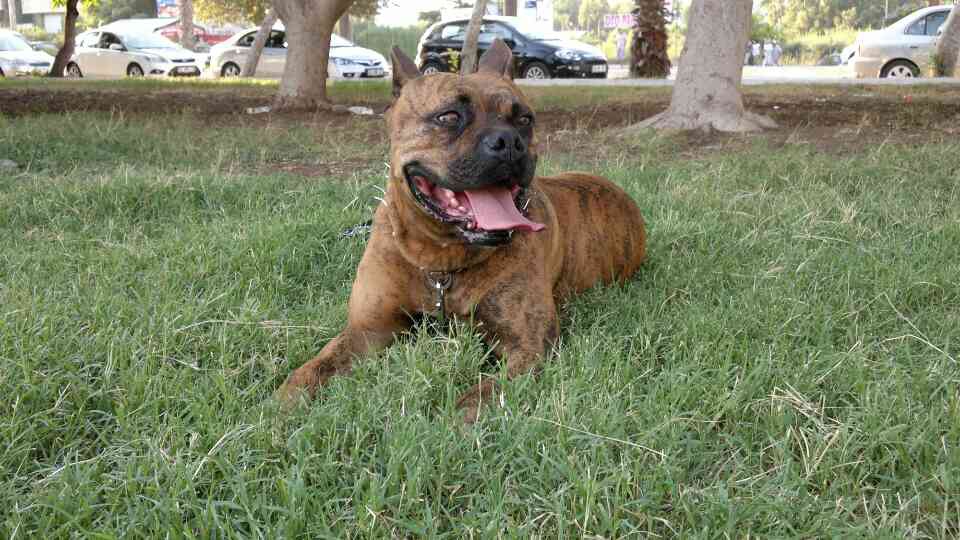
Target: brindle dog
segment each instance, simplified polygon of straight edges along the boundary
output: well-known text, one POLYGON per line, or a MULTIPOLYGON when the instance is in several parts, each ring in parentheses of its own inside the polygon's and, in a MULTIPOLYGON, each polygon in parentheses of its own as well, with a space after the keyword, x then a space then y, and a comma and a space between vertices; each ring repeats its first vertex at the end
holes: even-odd
MULTIPOLYGON (((534 177, 537 158, 535 113, 512 79, 512 51, 499 39, 480 59, 477 73, 465 76, 446 73, 421 76, 414 63, 395 47, 393 53, 394 101, 386 114, 391 144, 391 169, 385 198, 375 212, 372 231, 353 284, 346 328, 314 358, 293 372, 278 393, 287 404, 303 396, 311 397, 332 376, 349 372, 354 359, 388 346, 397 334, 409 328, 415 314, 445 313, 473 320, 496 354, 505 362, 508 378, 524 374, 536 367, 550 351, 559 334, 557 306, 567 298, 600 283, 623 282, 636 272, 645 257, 645 227, 638 207, 620 188, 603 178, 583 173, 566 173, 552 177, 534 177)), ((466 392, 458 401, 466 422, 476 421, 482 402, 490 402, 496 386, 489 378, 466 392)))

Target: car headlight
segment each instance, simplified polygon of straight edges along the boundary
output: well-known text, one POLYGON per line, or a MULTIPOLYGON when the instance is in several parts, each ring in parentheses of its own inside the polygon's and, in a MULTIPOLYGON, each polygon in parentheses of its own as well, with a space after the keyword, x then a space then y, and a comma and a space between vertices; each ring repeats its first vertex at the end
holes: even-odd
POLYGON ((356 64, 353 61, 345 58, 333 58, 334 63, 337 65, 344 66, 356 64))
POLYGON ((142 54, 144 55, 140 55, 146 62, 157 63, 166 63, 167 61, 166 59, 160 56, 156 55, 146 54, 142 54))
POLYGON ((581 52, 575 50, 569 49, 562 49, 554 53, 556 57, 566 60, 572 60, 577 61, 582 59, 583 55, 581 52))

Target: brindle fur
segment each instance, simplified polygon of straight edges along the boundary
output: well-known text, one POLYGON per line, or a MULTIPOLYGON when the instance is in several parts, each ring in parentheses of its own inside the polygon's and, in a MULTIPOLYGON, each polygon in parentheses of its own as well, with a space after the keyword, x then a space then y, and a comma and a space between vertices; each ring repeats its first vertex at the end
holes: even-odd
MULTIPOLYGON (((411 61, 400 53, 394 52, 395 101, 386 115, 391 142, 391 173, 385 199, 375 212, 372 231, 351 292, 347 327, 323 348, 319 355, 293 372, 278 393, 281 399, 290 404, 302 396, 311 397, 331 376, 349 372, 354 360, 390 345, 396 335, 412 325, 411 313, 432 313, 435 296, 425 280, 425 271, 455 271, 454 285, 445 298, 447 313, 466 318, 471 316, 496 354, 504 361, 509 378, 532 371, 550 351, 559 334, 557 307, 570 297, 600 283, 623 282, 635 273, 645 258, 645 227, 638 207, 619 187, 598 176, 574 172, 529 179, 529 218, 547 226, 540 232, 514 232, 511 242, 494 248, 468 244, 449 226, 427 215, 414 200, 403 174, 403 165, 418 160, 443 177, 453 173, 450 166, 462 167, 475 150, 477 132, 530 107, 525 98, 509 77, 511 56, 498 44, 483 56, 478 73, 467 76, 440 74, 420 77, 411 61), (454 137, 429 122, 430 115, 457 100, 468 103, 474 120, 454 137)), ((489 378, 466 392, 458 401, 466 422, 476 421, 482 402, 490 402, 495 386, 489 378)), ((536 142, 531 129, 527 145, 535 164, 536 142)))

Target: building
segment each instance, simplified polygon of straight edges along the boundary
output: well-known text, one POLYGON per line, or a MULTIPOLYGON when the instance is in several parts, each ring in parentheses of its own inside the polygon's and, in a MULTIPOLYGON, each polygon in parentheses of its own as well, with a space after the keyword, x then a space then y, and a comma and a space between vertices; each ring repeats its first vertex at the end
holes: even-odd
POLYGON ((20 15, 18 18, 18 24, 33 24, 43 29, 49 33, 59 33, 63 31, 65 15, 65 7, 61 7, 54 6, 52 0, 20 0, 20 15))

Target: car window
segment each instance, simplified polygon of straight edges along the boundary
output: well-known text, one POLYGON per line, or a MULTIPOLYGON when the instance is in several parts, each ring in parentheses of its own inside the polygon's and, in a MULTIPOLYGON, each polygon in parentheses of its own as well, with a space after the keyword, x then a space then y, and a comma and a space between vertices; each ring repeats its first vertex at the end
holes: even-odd
POLYGON ((248 47, 252 46, 256 36, 256 32, 251 32, 238 39, 236 45, 243 47, 248 47))
POLYGON ((464 39, 466 28, 466 23, 454 23, 443 27, 440 35, 440 39, 446 40, 463 41, 464 39))
POLYGON ((925 31, 926 35, 931 36, 937 35, 937 32, 945 21, 949 12, 936 12, 926 17, 926 26, 925 31))
POLYGON ((286 46, 285 39, 285 32, 276 30, 272 30, 266 42, 265 47, 272 48, 283 48, 286 46))
POLYGON ((925 26, 926 20, 925 18, 921 18, 909 26, 905 32, 905 34, 910 35, 925 35, 925 26))
POLYGON ((0 34, 0 51, 31 51, 32 49, 29 44, 17 35, 9 34, 0 34))
POLYGON ((112 33, 104 32, 101 36, 99 42, 99 48, 105 49, 109 49, 110 45, 115 44, 122 44, 118 37, 112 33))
POLYGON ((479 43, 492 43, 496 38, 500 38, 504 40, 509 40, 513 39, 512 32, 504 26, 498 23, 482 23, 478 40, 479 43))
POLYGON ((78 45, 81 47, 91 48, 95 48, 98 46, 99 38, 99 32, 94 32, 81 37, 78 45))

